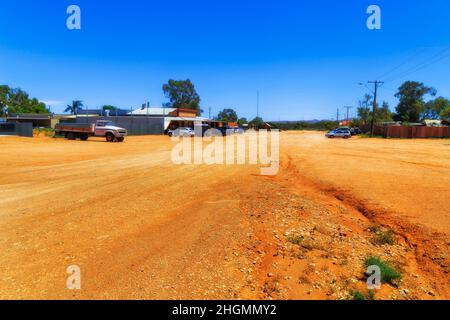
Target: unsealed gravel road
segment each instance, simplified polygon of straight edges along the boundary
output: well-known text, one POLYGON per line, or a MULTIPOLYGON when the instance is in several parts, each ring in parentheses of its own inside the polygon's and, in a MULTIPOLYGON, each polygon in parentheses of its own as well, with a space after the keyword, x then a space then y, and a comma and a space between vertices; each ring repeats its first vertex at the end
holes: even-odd
POLYGON ((300 133, 288 132, 281 135, 281 170, 277 177, 261 177, 256 166, 178 166, 171 163, 170 156, 173 143, 166 137, 131 137, 123 144, 112 144, 97 140, 83 142, 44 138, 30 139, 0 136, 0 298, 13 299, 263 299, 346 299, 352 290, 363 287, 363 259, 372 253, 397 262, 404 273, 403 281, 395 286, 388 286, 377 294, 380 299, 422 299, 449 298, 450 192, 450 140, 417 140, 411 141, 374 139, 326 140, 321 133, 304 132, 300 133), (372 234, 367 230, 374 224, 395 230, 397 242, 391 246, 371 245, 372 234), (82 291, 66 290, 66 268, 71 265, 81 266, 82 291), (287 241, 289 233, 302 233, 309 245, 295 246, 287 241))

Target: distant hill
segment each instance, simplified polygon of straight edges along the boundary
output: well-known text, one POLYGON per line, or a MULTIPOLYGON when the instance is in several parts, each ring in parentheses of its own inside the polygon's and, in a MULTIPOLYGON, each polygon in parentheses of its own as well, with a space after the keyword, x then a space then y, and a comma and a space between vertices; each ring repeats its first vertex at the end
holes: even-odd
POLYGON ((269 122, 272 126, 281 130, 330 130, 335 128, 340 125, 337 121, 327 120, 307 120, 303 121, 273 121, 269 122))

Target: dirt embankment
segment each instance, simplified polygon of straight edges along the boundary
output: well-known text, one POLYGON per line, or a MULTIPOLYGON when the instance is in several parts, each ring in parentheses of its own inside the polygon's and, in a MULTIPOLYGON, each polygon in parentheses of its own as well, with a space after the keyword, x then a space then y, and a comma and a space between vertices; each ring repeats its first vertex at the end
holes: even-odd
POLYGON ((76 142, 47 139, 0 138, 0 165, 3 173, 0 188, 0 298, 197 299, 348 299, 356 289, 365 294, 364 261, 368 256, 378 256, 392 263, 402 274, 402 281, 386 286, 374 296, 380 299, 422 299, 449 298, 449 253, 450 143, 446 140, 412 141, 355 139, 350 141, 328 140, 318 133, 284 133, 282 137, 281 170, 277 177, 261 177, 256 166, 175 166, 170 163, 171 142, 165 137, 132 137, 124 144, 109 144, 102 141, 76 142), (79 264, 82 271, 82 291, 66 290, 66 267, 79 264), (390 244, 378 244, 376 230, 394 230, 394 241, 390 244))

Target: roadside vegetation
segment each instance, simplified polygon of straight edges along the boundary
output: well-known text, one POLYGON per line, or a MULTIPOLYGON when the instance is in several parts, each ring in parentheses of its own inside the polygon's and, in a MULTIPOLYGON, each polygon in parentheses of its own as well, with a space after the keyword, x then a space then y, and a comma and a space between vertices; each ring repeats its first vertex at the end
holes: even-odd
POLYGON ((303 243, 304 239, 304 237, 299 235, 290 235, 288 236, 287 237, 287 241, 295 245, 301 245, 303 243))
POLYGON ((369 94, 364 95, 359 101, 359 106, 357 109, 357 117, 352 120, 351 126, 356 127, 370 125, 373 119, 375 123, 383 123, 397 121, 401 122, 405 125, 418 123, 426 119, 450 121, 450 100, 443 97, 437 97, 437 90, 431 87, 426 86, 424 83, 415 81, 406 81, 399 87, 395 96, 400 101, 395 108, 395 112, 392 111, 388 103, 384 101, 381 106, 375 105, 375 114, 373 111, 373 96, 369 94), (427 96, 432 98, 426 102, 427 96))
POLYGON ((334 129, 339 126, 339 122, 335 121, 309 121, 311 122, 305 121, 288 121, 284 122, 269 122, 276 128, 282 130, 303 130, 324 131, 328 131, 334 129))
POLYGON ((381 258, 372 256, 373 257, 368 257, 365 261, 365 267, 367 268, 371 266, 377 266, 380 268, 381 274, 381 282, 384 283, 388 283, 394 285, 396 285, 396 281, 400 280, 402 277, 400 272, 398 271, 388 263, 382 260, 381 258))
POLYGON ((375 226, 371 228, 370 227, 370 231, 374 233, 374 236, 372 240, 373 243, 379 245, 394 245, 396 241, 395 237, 395 233, 391 230, 383 228, 379 226, 375 226))
POLYGON ((309 239, 308 239, 304 237, 305 236, 292 234, 287 236, 287 241, 293 244, 298 246, 304 250, 309 251, 310 251, 318 247, 314 242, 309 239))
POLYGON ((50 128, 37 128, 33 130, 33 135, 36 136, 41 136, 52 137, 56 134, 55 133, 54 129, 50 128))
POLYGON ((375 293, 373 290, 369 290, 367 294, 365 294, 358 290, 356 290, 350 292, 352 301, 353 300, 358 301, 375 300, 375 293))

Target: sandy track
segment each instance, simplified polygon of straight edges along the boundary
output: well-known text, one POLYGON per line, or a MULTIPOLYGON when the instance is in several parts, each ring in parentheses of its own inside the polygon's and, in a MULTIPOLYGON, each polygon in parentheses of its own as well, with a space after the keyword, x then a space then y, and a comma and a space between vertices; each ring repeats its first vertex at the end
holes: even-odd
POLYGON ((346 298, 351 290, 362 286, 362 262, 370 252, 392 260, 400 260, 406 275, 399 287, 387 287, 379 293, 379 298, 449 298, 448 283, 449 208, 450 144, 447 140, 412 141, 355 139, 350 141, 330 141, 315 133, 284 133, 282 137, 282 170, 276 178, 258 176, 259 168, 250 166, 175 166, 170 163, 171 142, 165 137, 130 137, 125 144, 108 144, 101 141, 75 142, 47 139, 0 138, 0 166, 2 170, 0 189, 0 298, 78 298, 185 299, 218 298, 227 299, 308 298, 331 299, 346 298), (368 227, 375 223, 388 226, 397 232, 399 241, 394 247, 373 247, 368 227), (82 269, 82 291, 75 292, 66 289, 66 267, 75 264, 82 269), (286 233, 299 231, 312 243, 307 249, 294 246, 286 242, 286 233), (434 247, 434 256, 419 256, 421 251, 434 247))

